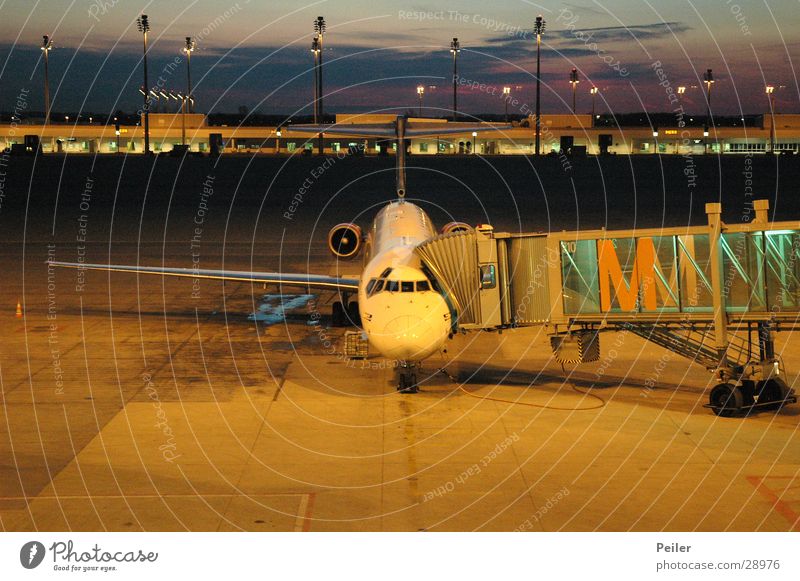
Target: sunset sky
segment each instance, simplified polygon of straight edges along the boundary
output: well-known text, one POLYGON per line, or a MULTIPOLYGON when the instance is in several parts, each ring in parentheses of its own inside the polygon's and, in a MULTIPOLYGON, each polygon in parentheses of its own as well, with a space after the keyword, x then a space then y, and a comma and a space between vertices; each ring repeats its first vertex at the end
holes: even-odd
POLYGON ((106 112, 137 109, 140 102, 142 40, 134 19, 142 12, 148 13, 151 23, 149 63, 151 87, 163 76, 166 87, 182 91, 186 85, 186 68, 180 52, 185 36, 197 37, 197 49, 192 58, 194 89, 199 111, 235 111, 241 104, 264 113, 310 112, 313 20, 323 14, 328 24, 324 51, 326 112, 417 108, 416 85, 426 85, 424 104, 432 115, 444 115, 451 104, 452 61, 448 46, 453 36, 461 40, 459 71, 465 85, 458 93, 462 112, 503 112, 502 86, 510 85, 519 103, 509 109, 517 114, 534 105, 535 43, 530 32, 535 15, 542 13, 547 22, 542 51, 543 112, 566 113, 572 105, 568 71, 574 66, 579 70, 578 112, 590 112, 589 88, 598 86, 597 112, 670 111, 667 88, 688 87, 681 103, 690 112, 702 113, 705 109, 701 75, 709 67, 715 72, 712 107, 716 114, 759 113, 768 108, 763 85, 775 84, 777 111, 800 113, 800 101, 795 64, 800 58, 800 0, 623 0, 552 2, 466 0, 458 2, 325 0, 313 2, 246 0, 0 0, 1 61, 0 109, 9 111, 19 90, 30 90, 30 108, 41 111, 43 76, 40 47, 42 34, 51 34, 55 49, 49 54, 53 110, 106 112), (658 77, 652 63, 660 60, 666 79, 658 77))

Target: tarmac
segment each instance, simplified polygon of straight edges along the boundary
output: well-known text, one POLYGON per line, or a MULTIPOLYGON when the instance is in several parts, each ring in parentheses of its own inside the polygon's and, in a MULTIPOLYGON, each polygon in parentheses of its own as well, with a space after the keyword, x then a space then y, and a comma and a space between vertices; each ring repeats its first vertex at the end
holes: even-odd
MULTIPOLYGON (((275 288, 142 276, 47 269, 46 260, 179 266, 270 271, 359 274, 359 261, 337 265, 325 248, 325 234, 336 222, 353 221, 365 226, 393 189, 393 159, 342 159, 316 178, 317 158, 102 158, 69 156, 11 159, 4 176, 0 212, 0 529, 8 531, 261 531, 628 531, 800 531, 800 405, 740 418, 719 418, 703 407, 714 381, 706 370, 629 334, 603 334, 600 362, 563 367, 554 359, 542 328, 459 335, 447 343, 447 353, 426 361, 419 394, 398 394, 392 364, 375 356, 353 362, 340 357, 344 329, 329 328, 331 295, 279 297, 275 288), (303 189, 295 214, 285 216, 303 189), (265 321, 247 319, 257 311, 265 321)), ((749 200, 743 193, 742 157, 697 159, 698 189, 687 190, 684 159, 611 157, 574 160, 568 174, 556 159, 412 158, 408 190, 439 225, 451 220, 487 222, 511 231, 702 224, 704 202, 722 200, 726 222, 742 220, 749 200)), ((754 190, 770 200, 776 219, 798 219, 800 203, 794 191, 800 163, 752 158, 754 190)), ((792 386, 800 373, 800 340, 788 332, 775 340, 792 386)))
MULTIPOLYGON (((47 271, 48 244, 29 240, 0 247, 0 268, 8 279, 0 288, 0 524, 5 531, 629 531, 800 531, 800 405, 740 418, 719 418, 703 407, 713 380, 706 370, 629 334, 603 334, 599 363, 563 367, 554 360, 542 328, 455 336, 441 357, 426 360, 419 394, 398 394, 392 363, 375 356, 360 361, 341 357, 342 329, 328 327, 331 295, 321 294, 281 314, 281 303, 293 299, 255 285, 183 280, 97 272, 47 271), (279 314, 268 323, 247 320, 254 311, 279 314), (22 302, 23 317, 15 317, 16 301, 22 302)), ((94 257, 117 263, 185 265, 184 242, 127 242, 93 248, 94 257)), ((267 267, 327 273, 337 267, 319 244, 308 249, 291 241, 258 257, 267 267)), ((792 385, 800 372, 800 340, 787 332, 776 337, 792 385)), ((232 269, 253 268, 249 243, 228 243, 223 266, 232 269)), ((69 260, 76 250, 72 241, 55 248, 56 258, 69 260)), ((203 267, 221 267, 221 256, 204 257, 203 267)))

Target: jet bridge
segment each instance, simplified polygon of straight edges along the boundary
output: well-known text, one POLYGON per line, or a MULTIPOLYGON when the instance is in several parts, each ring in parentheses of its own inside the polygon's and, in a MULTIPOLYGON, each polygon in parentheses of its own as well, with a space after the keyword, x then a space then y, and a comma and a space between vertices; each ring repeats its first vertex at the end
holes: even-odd
POLYGON ((605 229, 541 234, 513 234, 496 232, 489 226, 441 235, 419 246, 417 251, 428 270, 435 277, 452 305, 455 325, 460 330, 494 330, 535 325, 546 326, 557 359, 582 363, 599 359, 599 336, 601 332, 626 330, 708 368, 720 381, 711 391, 708 407, 724 416, 754 409, 774 409, 796 401, 795 391, 786 384, 781 359, 775 352, 773 334, 800 327, 800 222, 768 222, 768 200, 756 200, 753 205, 754 219, 741 224, 723 224, 720 204, 706 204, 707 226, 610 231, 605 229))

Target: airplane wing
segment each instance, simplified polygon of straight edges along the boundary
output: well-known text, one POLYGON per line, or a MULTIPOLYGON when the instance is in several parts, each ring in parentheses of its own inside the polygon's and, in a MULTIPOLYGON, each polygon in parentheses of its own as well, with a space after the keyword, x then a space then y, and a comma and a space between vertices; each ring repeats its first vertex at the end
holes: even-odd
POLYGON ((509 130, 513 127, 509 125, 498 126, 486 125, 472 125, 474 126, 451 127, 428 128, 423 126, 418 128, 408 127, 405 131, 406 138, 413 137, 426 137, 450 134, 471 134, 472 132, 499 131, 509 130))
MULTIPOLYGON (((352 124, 335 125, 289 125, 284 127, 286 131, 318 134, 323 133, 331 135, 355 135, 359 136, 397 138, 397 129, 395 125, 380 124, 374 125, 352 124)), ((450 134, 471 134, 472 132, 501 131, 512 129, 512 125, 490 125, 486 124, 474 125, 463 125, 455 127, 444 126, 434 127, 424 124, 415 125, 411 124, 405 129, 405 137, 426 137, 450 134)))
POLYGON ((335 291, 341 290, 350 291, 357 291, 360 279, 308 274, 267 273, 244 271, 220 270, 142 266, 88 264, 67 262, 49 261, 52 266, 79 269, 120 272, 200 279, 223 280, 242 282, 263 283, 322 290, 335 291))
POLYGON ((348 124, 340 125, 288 125, 283 128, 288 132, 292 132, 311 133, 316 134, 323 133, 331 135, 354 135, 372 137, 396 137, 396 130, 393 125, 380 124, 374 125, 348 124))

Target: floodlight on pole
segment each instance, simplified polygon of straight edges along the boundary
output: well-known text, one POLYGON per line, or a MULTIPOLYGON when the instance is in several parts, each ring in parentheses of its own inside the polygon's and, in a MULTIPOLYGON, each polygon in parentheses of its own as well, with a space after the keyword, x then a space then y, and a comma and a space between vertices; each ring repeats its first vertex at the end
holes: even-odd
POLYGON ((421 118, 422 114, 423 97, 424 95, 425 89, 423 85, 418 85, 416 91, 417 91, 418 99, 418 114, 421 118))
POLYGON ((507 124, 509 120, 508 111, 508 103, 510 99, 511 87, 509 86, 503 86, 503 93, 505 105, 505 121, 507 124))
POLYGON ((536 92, 535 115, 535 155, 539 157, 540 153, 541 118, 540 101, 540 84, 541 79, 540 72, 540 61, 541 39, 546 27, 546 23, 541 14, 535 18, 534 29, 534 34, 536 35, 537 51, 536 74, 536 92))
POLYGON ((572 68, 570 75, 570 81, 572 88, 572 111, 574 115, 576 112, 576 92, 577 84, 580 82, 578 78, 578 73, 576 68, 572 68))
POLYGON ((450 43, 450 51, 453 56, 453 75, 452 79, 453 93, 453 120, 457 122, 458 114, 457 96, 458 76, 457 61, 460 50, 460 42, 455 36, 450 43))
MULTIPOLYGON (((185 45, 183 49, 187 57, 187 86, 186 95, 187 105, 191 100, 192 91, 191 74, 191 55, 194 50, 196 45, 192 37, 187 36, 185 39, 185 45)), ((183 112, 193 112, 193 109, 189 106, 189 110, 183 112)))
MULTIPOLYGON (((150 25, 148 17, 145 13, 137 18, 137 28, 139 32, 143 34, 143 68, 144 82, 143 87, 148 87, 147 54, 148 50, 147 35, 150 29, 150 25)), ((144 116, 144 155, 150 155, 149 141, 150 143, 149 126, 149 113, 150 97, 149 93, 145 92, 143 108, 144 116)))
POLYGON ((774 86, 768 85, 764 88, 768 98, 770 110, 771 123, 770 132, 770 150, 773 154, 775 151, 775 103, 774 86))
MULTIPOLYGON (((314 31, 316 32, 318 41, 318 64, 317 68, 318 82, 318 109, 319 123, 324 123, 323 90, 323 41, 326 30, 326 23, 324 17, 318 16, 314 23, 314 31)), ((323 133, 319 135, 318 150, 319 154, 323 154, 324 148, 323 133)))
POLYGON ((596 106, 595 108, 596 102, 596 95, 598 92, 598 88, 594 86, 590 89, 590 93, 592 96, 592 122, 594 125, 596 106))
POLYGON ((477 133, 478 132, 474 131, 472 133, 472 153, 475 154, 476 152, 476 141, 477 133))
POLYGON ((313 110, 314 124, 319 124, 319 73, 318 75, 320 47, 319 46, 319 37, 315 36, 312 41, 311 50, 314 59, 313 70, 314 87, 313 110))
POLYGON ((50 102, 49 79, 49 73, 48 69, 49 59, 49 53, 52 48, 52 41, 48 35, 43 35, 43 40, 41 48, 44 56, 44 89, 45 111, 45 119, 44 124, 47 125, 50 118, 50 102))
MULTIPOLYGON (((326 30, 326 22, 323 16, 318 16, 314 23, 314 31, 316 32, 318 40, 318 81, 319 103, 318 110, 320 123, 324 123, 323 74, 323 50, 324 48, 323 41, 326 30)), ((322 138, 320 138, 319 150, 322 154, 322 138)))
POLYGON ((707 123, 711 125, 711 96, 712 86, 715 82, 712 69, 708 68, 704 75, 704 82, 706 85, 707 113, 707 123))

